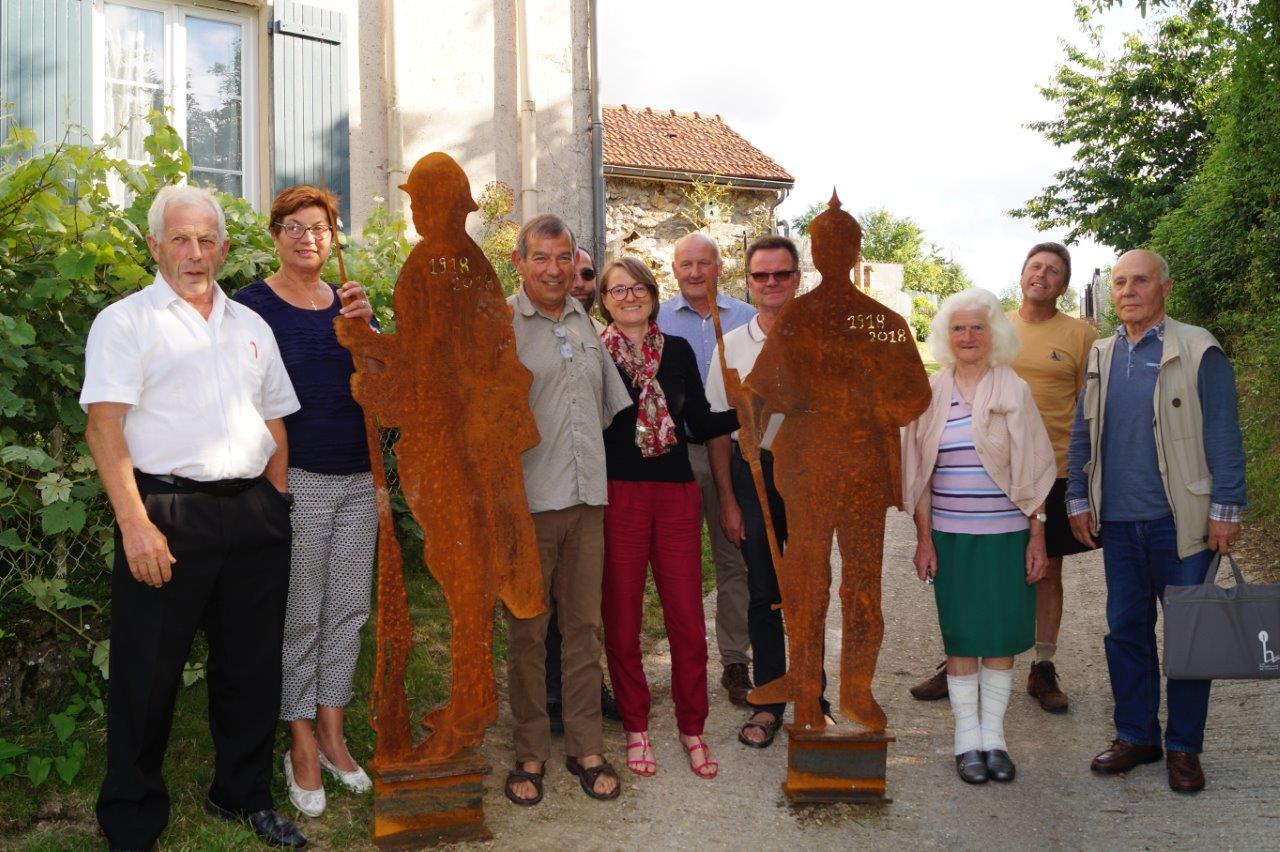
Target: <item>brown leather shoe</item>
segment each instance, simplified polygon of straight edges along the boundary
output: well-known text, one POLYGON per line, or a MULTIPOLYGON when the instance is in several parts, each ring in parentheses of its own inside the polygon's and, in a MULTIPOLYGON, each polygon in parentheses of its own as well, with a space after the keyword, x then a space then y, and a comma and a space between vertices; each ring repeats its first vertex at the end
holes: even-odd
POLYGON ((1166 760, 1169 788, 1175 792, 1190 793, 1200 792, 1205 786, 1205 780, 1198 754, 1170 750, 1167 754, 1166 760))
POLYGON ((1163 751, 1160 745, 1148 746, 1140 746, 1115 738, 1108 749, 1096 756, 1091 763, 1091 771, 1107 774, 1113 774, 1126 772, 1140 765, 1152 763, 1160 760, 1163 756, 1163 751))
POLYGON ((746 707, 751 706, 746 698, 752 687, 751 681, 746 663, 734 663, 725 665, 720 684, 727 690, 730 701, 736 705, 746 707))
POLYGON ((935 674, 909 689, 911 696, 917 700, 926 701, 939 700, 949 695, 945 662, 938 664, 938 670, 935 674))
POLYGON ((1046 660, 1032 664, 1028 678, 1027 687, 1028 694, 1037 699, 1043 710, 1057 714, 1068 712, 1069 700, 1059 687, 1054 662, 1046 660))

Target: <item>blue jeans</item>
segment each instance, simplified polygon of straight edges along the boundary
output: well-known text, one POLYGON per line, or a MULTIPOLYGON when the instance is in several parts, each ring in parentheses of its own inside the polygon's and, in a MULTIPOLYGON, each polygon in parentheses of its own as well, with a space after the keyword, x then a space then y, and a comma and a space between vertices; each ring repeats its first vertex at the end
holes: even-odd
MULTIPOLYGON (((1203 583, 1214 552, 1207 549, 1183 559, 1178 558, 1174 523, 1171 515, 1156 520, 1129 522, 1106 521, 1100 526, 1107 588, 1106 614, 1109 631, 1104 643, 1114 701, 1114 719, 1117 738, 1141 746, 1161 745, 1161 730, 1158 716, 1160 701, 1160 672, 1155 633, 1157 600, 1162 600, 1166 585, 1191 585, 1203 583)), ((1166 687, 1167 707, 1166 749, 1196 754, 1201 753, 1211 680, 1169 680, 1166 687)))

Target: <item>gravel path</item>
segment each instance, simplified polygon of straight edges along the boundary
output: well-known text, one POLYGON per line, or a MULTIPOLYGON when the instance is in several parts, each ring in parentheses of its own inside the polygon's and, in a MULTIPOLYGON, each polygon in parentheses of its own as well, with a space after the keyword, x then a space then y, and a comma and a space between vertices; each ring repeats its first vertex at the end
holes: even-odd
MULTIPOLYGON (((501 783, 510 759, 508 713, 491 729, 486 753, 495 767, 484 802, 496 849, 688 849, 974 848, 1280 849, 1280 683, 1224 682, 1214 686, 1204 761, 1209 787, 1197 796, 1179 796, 1168 790, 1163 765, 1146 766, 1125 777, 1097 777, 1088 770, 1089 759, 1112 738, 1111 703, 1102 644, 1105 629, 1101 555, 1095 552, 1066 560, 1066 618, 1056 660, 1063 686, 1073 703, 1064 716, 1047 715, 1024 693, 1027 654, 1015 666, 1015 693, 1006 719, 1008 743, 1020 773, 1013 784, 969 787, 956 778, 951 757, 952 723, 948 704, 914 702, 906 691, 941 659, 934 603, 911 569, 914 530, 907 516, 892 510, 887 525, 884 568, 885 641, 876 680, 876 695, 888 713, 890 735, 888 792, 894 803, 883 806, 840 805, 789 807, 780 790, 787 758, 785 733, 766 751, 754 751, 737 744, 736 731, 746 713, 731 705, 718 685, 719 661, 712 646, 712 702, 706 738, 721 767, 717 780, 700 780, 691 773, 677 741, 669 692, 669 664, 663 642, 646 657, 654 696, 651 734, 660 771, 653 778, 639 779, 623 769, 624 736, 618 723, 605 723, 609 756, 623 776, 623 798, 614 802, 588 801, 564 767, 560 739, 554 740, 544 803, 533 809, 516 808, 502 797, 501 783)), ((827 644, 839 648, 838 597, 833 593, 827 644)), ((831 697, 838 693, 834 656, 828 664, 831 697)), ((708 634, 712 636, 713 595, 707 598, 708 634)))

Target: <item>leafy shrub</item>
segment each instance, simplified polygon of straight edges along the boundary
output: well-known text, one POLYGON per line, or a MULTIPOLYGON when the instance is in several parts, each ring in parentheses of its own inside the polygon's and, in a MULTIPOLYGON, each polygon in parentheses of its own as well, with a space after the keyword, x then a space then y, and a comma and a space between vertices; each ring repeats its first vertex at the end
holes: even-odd
MULTIPOLYGON (((53 749, 0 740, 0 778, 18 772, 18 758, 24 758, 27 779, 40 784, 53 772, 69 783, 78 772, 86 751, 76 720, 102 715, 102 678, 106 677, 107 644, 86 633, 81 609, 106 610, 104 583, 99 582, 113 562, 112 517, 82 434, 87 419, 77 403, 82 384, 85 339, 94 318, 105 306, 153 282, 155 271, 145 239, 147 210, 159 188, 187 179, 192 165, 177 132, 158 111, 149 115, 148 164, 139 167, 111 156, 109 140, 94 147, 63 143, 43 151, 33 130, 14 126, 0 145, 0 611, 18 605, 36 606, 58 622, 84 664, 74 675, 73 695, 64 710, 49 717, 54 728, 53 749), (111 186, 126 187, 131 201, 120 205, 111 196, 111 186)), ((364 283, 385 328, 392 325, 389 294, 408 249, 403 220, 379 207, 347 255, 349 276, 364 283)), ((278 259, 264 218, 243 199, 219 193, 232 248, 218 278, 228 294, 274 270, 278 259)), ((201 675, 197 662, 183 674, 188 684, 201 675)), ((337 281, 336 265, 327 280, 337 281)))

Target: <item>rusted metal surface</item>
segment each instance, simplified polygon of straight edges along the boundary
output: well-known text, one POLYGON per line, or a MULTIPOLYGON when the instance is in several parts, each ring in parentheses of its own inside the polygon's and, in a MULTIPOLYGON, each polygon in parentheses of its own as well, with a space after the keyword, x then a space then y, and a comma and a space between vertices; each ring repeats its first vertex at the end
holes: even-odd
POLYGON ((470 750, 466 750, 444 764, 432 764, 416 769, 404 769, 374 774, 374 843, 383 850, 406 850, 453 843, 490 840, 492 836, 485 825, 483 808, 484 778, 490 768, 485 760, 470 750))
MULTIPOLYGON (((370 713, 378 737, 371 768, 386 778, 456 758, 466 764, 474 759, 459 753, 482 744, 487 726, 497 718, 498 702, 491 648, 495 602, 500 599, 519 618, 530 618, 547 610, 535 536, 525 496, 520 454, 540 440, 527 402, 532 375, 518 362, 510 317, 498 280, 482 251, 464 230, 467 214, 476 209, 465 174, 449 156, 435 152, 418 161, 403 188, 410 195, 415 227, 423 239, 408 256, 394 289, 395 334, 376 334, 363 320, 335 320, 339 340, 356 358, 352 392, 366 413, 380 515, 376 622, 377 659, 370 713), (425 533, 424 562, 443 590, 451 618, 451 690, 448 700, 421 720, 430 735, 415 744, 404 683, 406 664, 413 642, 401 556, 392 525, 387 477, 381 462, 376 427, 400 429, 394 452, 405 501, 425 533)), ((380 811, 375 791, 375 822, 380 811)))
POLYGON ((776 564, 788 634, 788 671, 782 678, 756 688, 749 697, 754 704, 794 701, 795 731, 818 731, 825 726, 820 705, 826 615, 829 603, 831 542, 835 533, 842 561, 842 632, 840 709, 857 732, 884 732, 887 718, 870 690, 882 639, 881 570, 885 509, 902 503, 899 430, 927 408, 931 393, 911 329, 903 318, 856 288, 849 275, 860 253, 861 228, 833 196, 828 208, 810 223, 813 259, 822 277, 818 287, 791 300, 782 310, 744 384, 760 403, 752 412, 758 432, 774 411, 786 416, 773 444, 775 484, 787 507, 789 534, 785 552, 776 564))

